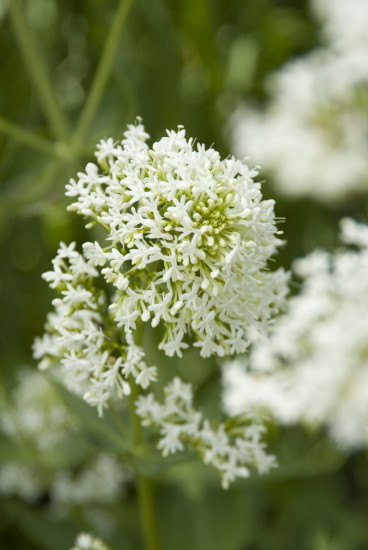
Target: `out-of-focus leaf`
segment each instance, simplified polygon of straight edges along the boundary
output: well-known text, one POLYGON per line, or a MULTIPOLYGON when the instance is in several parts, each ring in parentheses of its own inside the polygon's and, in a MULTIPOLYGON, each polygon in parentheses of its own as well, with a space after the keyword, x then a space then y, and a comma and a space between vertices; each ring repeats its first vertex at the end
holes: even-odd
POLYGON ((133 455, 127 456, 127 462, 137 470, 142 475, 152 477, 160 476, 160 475, 178 464, 191 462, 197 460, 194 454, 184 452, 164 457, 157 451, 157 452, 147 450, 142 447, 142 449, 136 449, 133 455))
POLYGON ((267 476, 269 480, 279 480, 297 478, 304 479, 310 477, 335 473, 340 469, 346 460, 346 456, 337 449, 328 439, 321 436, 317 437, 309 436, 300 428, 298 429, 288 429, 279 434, 278 443, 274 451, 278 461, 279 466, 271 471, 267 476))
POLYGON ((234 41, 230 48, 226 73, 226 84, 229 89, 238 92, 247 92, 253 84, 257 65, 258 53, 258 49, 257 44, 254 39, 244 36, 239 36, 234 41))
POLYGON ((157 498, 163 550, 168 550, 174 548, 178 550, 200 550, 208 548, 212 550, 239 550, 243 548, 248 548, 248 543, 253 531, 252 520, 253 512, 248 495, 244 492, 230 490, 226 492, 219 487, 209 489, 197 498, 189 498, 183 493, 179 493, 174 487, 168 487, 159 493, 157 498))
POLYGON ((77 416, 80 420, 89 441, 93 442, 96 446, 103 449, 121 453, 128 452, 131 448, 131 444, 128 435, 119 430, 117 425, 109 411, 105 411, 103 418, 99 418, 96 409, 87 404, 79 397, 65 389, 62 385, 56 384, 57 389, 65 403, 77 416))
POLYGON ((71 545, 75 536, 76 530, 70 523, 58 520, 53 520, 39 510, 33 509, 16 500, 7 501, 7 513, 11 514, 12 519, 16 524, 19 530, 23 531, 29 538, 33 542, 38 545, 41 550, 67 550, 71 545))
POLYGON ((37 454, 36 452, 33 452, 31 448, 24 449, 24 445, 18 445, 9 439, 5 437, 0 437, 0 460, 4 462, 22 460, 26 457, 29 460, 36 460, 37 454))
POLYGON ((52 469, 52 470, 66 468, 71 468, 75 465, 80 463, 84 458, 90 454, 93 449, 92 445, 88 442, 82 433, 78 433, 71 436, 60 446, 50 448, 38 453, 38 457, 37 457, 39 465, 45 468, 52 469))
POLYGON ((7 4, 6 0, 0 0, 0 22, 1 22, 5 15, 7 11, 7 4))

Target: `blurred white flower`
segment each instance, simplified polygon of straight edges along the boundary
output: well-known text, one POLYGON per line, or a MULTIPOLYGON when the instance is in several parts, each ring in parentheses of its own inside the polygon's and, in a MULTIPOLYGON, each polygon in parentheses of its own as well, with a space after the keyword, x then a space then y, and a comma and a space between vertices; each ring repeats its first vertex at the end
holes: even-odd
POLYGON ((232 128, 232 146, 238 156, 246 155, 268 171, 278 190, 288 196, 310 196, 322 201, 342 201, 347 195, 368 191, 368 68, 366 60, 368 55, 368 42, 366 28, 368 13, 366 2, 342 0, 319 0, 314 3, 325 15, 327 29, 333 28, 338 36, 347 42, 349 36, 358 38, 349 22, 353 20, 360 26, 360 40, 352 41, 349 48, 334 42, 288 62, 269 77, 267 84, 269 92, 269 101, 263 110, 253 109, 249 106, 241 108, 233 115, 232 128))
POLYGON ((368 36, 367 32, 368 24, 368 12, 366 0, 312 0, 312 9, 323 25, 323 31, 328 42, 333 48, 344 50, 356 50, 362 47, 367 52, 368 42, 368 36))
POLYGON ((28 464, 13 461, 11 462, 0 463, 0 494, 4 496, 19 496, 25 500, 30 502, 34 502, 43 494, 45 486, 42 477, 37 470, 28 464))
POLYGON ((21 369, 18 376, 18 382, 12 393, 12 404, 3 403, 1 409, 0 428, 2 432, 15 441, 21 442, 28 441, 39 449, 44 450, 55 447, 76 430, 78 424, 73 416, 64 405, 50 382, 40 372, 27 369, 21 369))
POLYGON ((77 536, 73 548, 70 550, 109 550, 108 548, 102 540, 87 533, 82 533, 77 536))
POLYGON ((260 340, 254 347, 248 359, 237 360, 227 365, 224 371, 224 400, 227 411, 232 414, 239 414, 244 410, 254 407, 270 411, 277 421, 285 424, 302 423, 326 427, 333 439, 341 446, 347 448, 357 448, 368 445, 368 226, 360 225, 349 219, 342 222, 342 239, 360 248, 353 250, 341 250, 333 254, 316 252, 295 263, 295 272, 305 280, 299 295, 290 298, 287 312, 277 320, 270 338, 260 340))
POLYGON ((80 420, 66 407, 55 388, 42 372, 23 369, 19 372, 18 382, 13 391, 9 402, 3 401, 1 408, 0 432, 21 448, 28 450, 19 461, 8 462, 0 460, 0 495, 17 495, 33 503, 43 495, 48 494, 51 505, 62 510, 74 505, 82 506, 92 503, 104 505, 116 501, 122 494, 125 483, 133 477, 130 469, 122 465, 112 456, 101 452, 94 455, 81 456, 78 461, 73 462, 73 467, 61 464, 55 468, 53 458, 58 452, 59 448, 69 446, 72 437, 77 437, 81 428, 80 420), (27 455, 34 452, 33 461, 27 455), (41 465, 36 457, 42 457, 41 465))
POLYGON ((60 472, 55 476, 52 489, 52 496, 57 503, 65 505, 71 504, 78 505, 96 503, 102 505, 117 501, 121 495, 124 484, 132 478, 132 474, 129 469, 122 466, 116 457, 110 455, 105 453, 99 453, 90 460, 79 472, 75 472, 67 470, 60 472))

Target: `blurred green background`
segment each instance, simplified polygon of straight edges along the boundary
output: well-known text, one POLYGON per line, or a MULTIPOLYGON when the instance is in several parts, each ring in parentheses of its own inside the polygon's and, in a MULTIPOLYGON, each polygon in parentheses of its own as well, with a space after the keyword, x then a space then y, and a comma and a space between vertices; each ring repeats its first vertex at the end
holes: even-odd
MULTIPOLYGON (((65 184, 93 158, 94 147, 101 137, 119 138, 126 125, 140 115, 153 140, 182 123, 190 136, 215 147, 225 156, 229 155, 228 119, 241 100, 263 101, 265 76, 282 65, 290 57, 300 55, 319 44, 318 28, 304 0, 185 0, 133 0, 129 2, 86 0, 0 0, 0 221, 1 271, 0 294, 1 400, 10 394, 19 367, 32 364, 31 347, 34 337, 40 334, 53 297, 40 275, 48 269, 60 241, 84 242, 83 220, 66 211, 65 184)), ((163 476, 158 494, 159 523, 164 549, 225 550, 366 550, 368 546, 368 462, 364 452, 346 459, 328 446, 321 435, 304 435, 296 431, 272 434, 272 445, 284 466, 269 478, 249 480, 223 493, 215 475, 208 475, 199 467, 175 467, 163 476)), ((264 196, 276 198, 276 215, 286 219, 282 226, 288 243, 275 261, 289 268, 291 260, 319 246, 331 249, 337 244, 337 221, 344 215, 367 216, 366 204, 352 200, 330 208, 308 200, 290 201, 274 195, 266 182, 263 187, 264 196)), ((75 531, 86 526, 75 517, 58 521, 49 518, 46 500, 30 507, 15 496, 0 500, 0 549, 59 550, 70 547, 75 531)), ((121 518, 122 531, 113 541, 115 549, 140 548, 133 486, 119 509, 108 512, 121 518)))

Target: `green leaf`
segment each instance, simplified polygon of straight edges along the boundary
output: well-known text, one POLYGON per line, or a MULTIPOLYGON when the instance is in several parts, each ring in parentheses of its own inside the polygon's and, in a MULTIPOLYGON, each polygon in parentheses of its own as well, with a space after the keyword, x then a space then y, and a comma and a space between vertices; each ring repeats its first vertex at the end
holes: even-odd
POLYGON ((89 441, 99 448, 120 453, 127 453, 131 448, 131 443, 127 434, 123 433, 120 427, 118 427, 110 411, 105 411, 103 419, 98 417, 97 410, 86 403, 79 397, 65 389, 62 385, 56 385, 58 391, 66 405, 73 411, 80 420, 86 435, 89 441))
POLYGON ((276 455, 279 466, 271 471, 266 477, 273 480, 280 480, 296 478, 306 478, 312 476, 318 476, 335 472, 339 470, 346 460, 346 456, 339 451, 327 438, 317 434, 316 435, 308 434, 300 428, 290 428, 279 432, 279 440, 277 446, 271 451, 276 455))
POLYGON ((19 445, 13 441, 5 437, 0 437, 0 458, 1 462, 15 461, 20 460, 24 460, 25 456, 26 456, 28 460, 35 460, 36 455, 31 448, 25 449, 24 445, 19 445))
POLYGON ((254 81, 258 58, 258 44, 254 39, 244 36, 240 36, 236 38, 231 46, 229 53, 226 75, 226 83, 229 88, 237 92, 247 92, 251 87, 254 81))
POLYGON ((208 488, 203 493, 191 498, 186 494, 172 487, 166 487, 159 492, 156 499, 158 504, 158 516, 163 550, 175 549, 176 550, 185 550, 189 549, 200 550, 209 548, 213 550, 238 550, 242 548, 248 548, 248 543, 253 530, 252 523, 252 504, 246 492, 237 490, 224 491, 219 487, 208 488))
POLYGON ((75 536, 76 531, 74 527, 68 522, 49 518, 46 513, 39 510, 28 507, 19 501, 12 500, 7 502, 6 508, 6 512, 11 514, 13 520, 21 531, 42 550, 67 550, 71 545, 75 536))
POLYGON ((127 462, 140 474, 145 476, 154 477, 159 476, 166 472, 176 465, 196 461, 197 457, 193 454, 185 452, 164 457, 157 451, 155 451, 142 447, 135 449, 133 454, 126 458, 127 462))

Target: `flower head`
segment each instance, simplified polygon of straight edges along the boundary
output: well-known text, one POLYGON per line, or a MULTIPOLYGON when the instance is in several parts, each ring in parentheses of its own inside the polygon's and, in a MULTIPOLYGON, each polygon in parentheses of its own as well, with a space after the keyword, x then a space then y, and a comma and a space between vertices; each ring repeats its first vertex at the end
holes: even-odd
POLYGON ((34 354, 44 369, 54 361, 63 365, 69 388, 79 392, 90 404, 98 406, 100 416, 113 394, 128 395, 132 381, 146 389, 156 377, 156 368, 147 366, 137 336, 141 324, 150 322, 154 328, 160 323, 166 329, 159 346, 168 356, 181 355, 191 337, 203 357, 245 352, 252 334, 265 331, 273 314, 282 306, 286 290, 286 274, 282 271, 265 271, 267 261, 281 243, 277 233, 272 200, 263 200, 259 184, 253 180, 258 173, 233 158, 221 160, 219 153, 187 139, 183 128, 170 132, 149 148, 144 128, 139 120, 136 125, 130 125, 120 142, 114 143, 112 139, 102 140, 97 147, 97 164, 90 163, 67 187, 67 195, 75 198, 70 208, 90 219, 88 225, 100 223, 105 231, 104 240, 84 243, 82 255, 73 243, 67 246, 62 243, 53 264, 53 270, 43 274, 51 287, 59 291, 59 297, 52 302, 56 310, 49 316, 46 336, 35 341, 34 354))
POLYGON ((258 173, 232 157, 221 161, 219 153, 187 139, 183 128, 172 131, 149 148, 144 128, 140 122, 129 126, 122 141, 114 144, 111 139, 101 141, 96 154, 98 165, 88 164, 85 173, 79 173, 77 181, 72 180, 66 194, 77 199, 69 208, 106 227, 106 243, 84 243, 84 255, 93 266, 100 269, 107 282, 114 285, 116 293, 110 308, 116 323, 127 333, 135 330, 139 321, 149 322, 155 327, 162 321, 167 329, 160 345, 167 355, 181 354, 188 345, 184 335, 192 335, 203 356, 241 352, 247 348, 249 327, 263 328, 282 301, 285 289, 285 276, 280 272, 273 273, 264 271, 267 261, 281 243, 277 235, 272 200, 263 200, 259 184, 253 180, 258 173))

